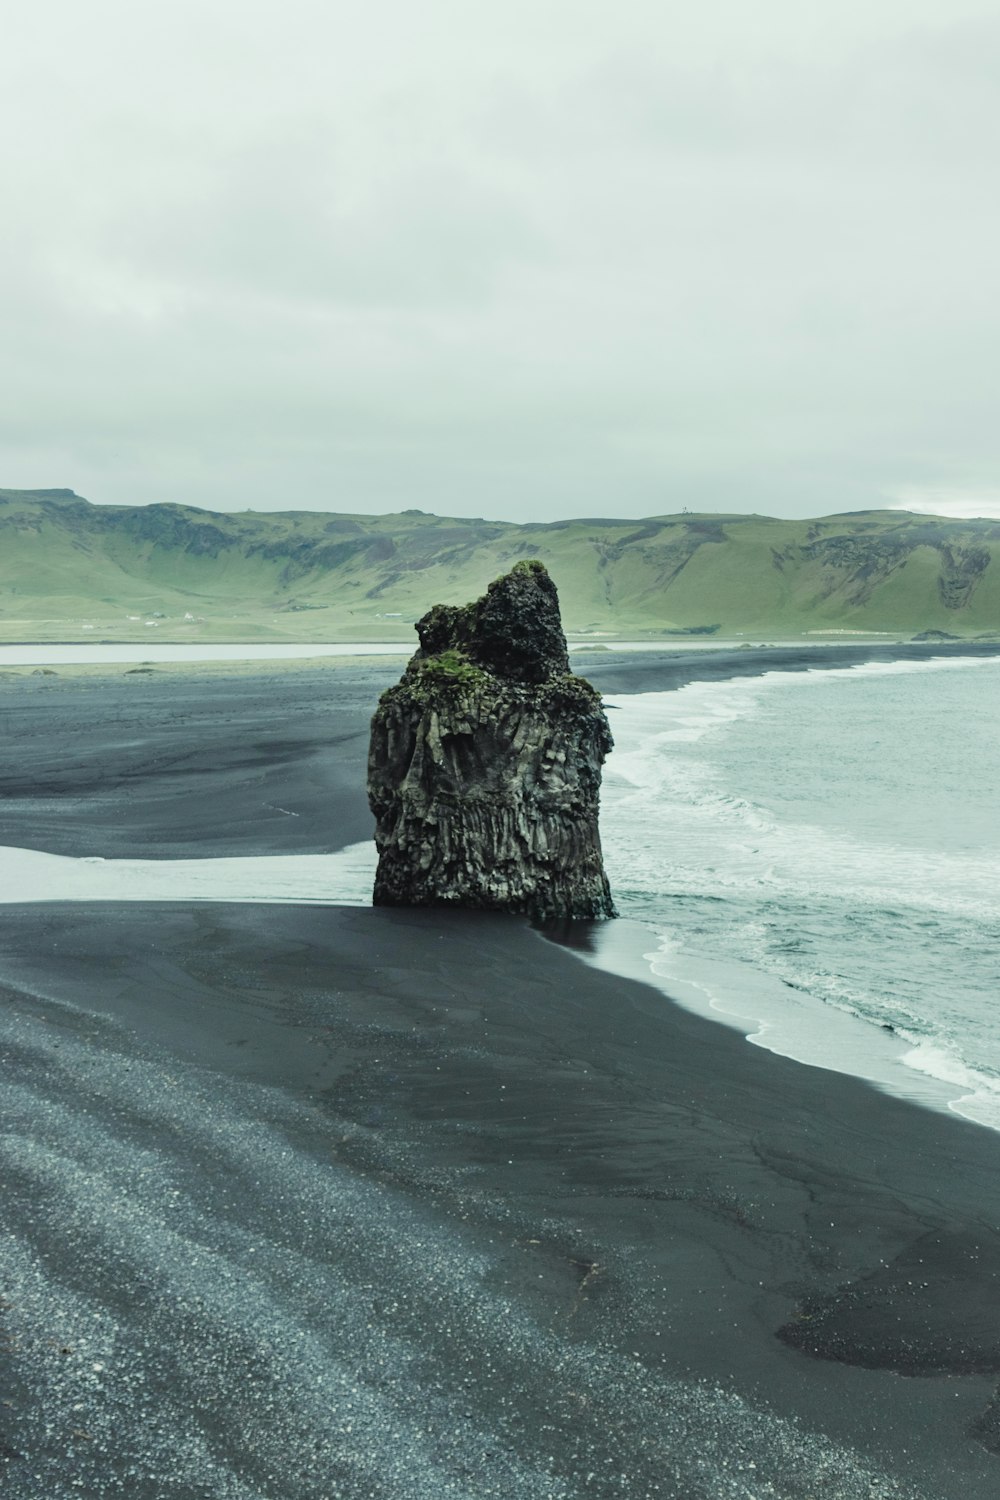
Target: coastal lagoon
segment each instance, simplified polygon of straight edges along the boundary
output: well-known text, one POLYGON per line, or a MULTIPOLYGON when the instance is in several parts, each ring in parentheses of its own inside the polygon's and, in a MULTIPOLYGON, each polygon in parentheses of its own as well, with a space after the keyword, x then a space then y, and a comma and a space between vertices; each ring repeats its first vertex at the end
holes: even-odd
POLYGON ((191 644, 149 641, 141 644, 103 642, 92 644, 56 643, 0 644, 0 667, 39 666, 76 666, 98 664, 154 664, 179 663, 194 666, 207 663, 290 662, 331 657, 345 658, 412 654, 412 643, 368 642, 322 644, 264 643, 256 644, 191 644))

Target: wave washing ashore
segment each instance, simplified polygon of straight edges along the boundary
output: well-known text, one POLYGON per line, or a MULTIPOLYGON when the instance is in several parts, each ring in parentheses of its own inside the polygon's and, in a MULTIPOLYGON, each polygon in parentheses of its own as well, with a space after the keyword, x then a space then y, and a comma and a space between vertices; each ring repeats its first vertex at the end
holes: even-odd
MULTIPOLYGON (((688 685, 675 692, 621 697, 610 716, 618 747, 608 766, 604 802, 606 859, 621 910, 653 927, 660 943, 648 958, 661 986, 685 1005, 745 1030, 757 1044, 800 1060, 855 1074, 896 1092, 1000 1130, 1000 1020, 996 1008, 1000 945, 1000 663, 995 657, 876 663, 848 668, 688 685)), ((614 967, 614 934, 608 935, 604 960, 614 967)))
MULTIPOLYGON (((785 1056, 858 1076, 932 1107, 946 1107, 1000 1131, 1000 1026, 995 1005, 1000 927, 1000 659, 977 657, 889 662, 689 684, 675 691, 608 696, 616 747, 606 771, 602 823, 607 867, 622 914, 648 926, 659 942, 647 955, 656 983, 672 998, 785 1056)), ((76 859, 17 849, 0 850, 0 901, 227 901, 368 904, 375 864, 374 845, 363 841, 332 854, 173 860, 76 859)), ((628 962, 618 929, 599 930, 595 962, 612 970, 628 962)))

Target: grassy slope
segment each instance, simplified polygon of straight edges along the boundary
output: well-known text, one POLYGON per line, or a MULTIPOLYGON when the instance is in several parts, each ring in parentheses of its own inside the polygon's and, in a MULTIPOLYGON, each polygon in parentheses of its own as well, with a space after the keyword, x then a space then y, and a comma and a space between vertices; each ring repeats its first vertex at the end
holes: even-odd
POLYGON ((567 627, 632 634, 717 626, 723 634, 772 635, 838 629, 907 633, 938 628, 961 636, 1000 630, 1000 524, 988 521, 952 521, 897 512, 867 512, 800 522, 753 516, 672 516, 637 521, 585 520, 529 526, 428 516, 418 512, 376 517, 304 512, 218 514, 180 506, 96 507, 66 491, 0 492, 0 639, 252 639, 411 638, 410 622, 434 602, 464 602, 520 557, 537 555, 548 565, 559 585, 567 627), (163 617, 157 627, 144 624, 156 611, 163 617))

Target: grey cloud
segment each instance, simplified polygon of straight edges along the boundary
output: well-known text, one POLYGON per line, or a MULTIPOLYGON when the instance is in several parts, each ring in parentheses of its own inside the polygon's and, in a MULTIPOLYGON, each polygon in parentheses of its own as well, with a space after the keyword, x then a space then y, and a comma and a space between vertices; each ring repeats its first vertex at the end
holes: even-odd
POLYGON ((0 473, 5 484, 68 483, 97 500, 179 499, 220 508, 304 503, 357 510, 406 507, 519 516, 660 512, 684 505, 804 514, 990 485, 1000 460, 991 396, 1000 322, 996 284, 1000 214, 992 187, 1000 104, 989 84, 1000 28, 963 0, 804 6, 781 0, 688 7, 647 3, 460 6, 445 0, 352 7, 294 0, 286 7, 215 0, 150 11, 102 0, 82 9, 49 0, 0 59, 1 182, 13 227, 0 246, 0 371, 10 395, 0 416, 0 473))

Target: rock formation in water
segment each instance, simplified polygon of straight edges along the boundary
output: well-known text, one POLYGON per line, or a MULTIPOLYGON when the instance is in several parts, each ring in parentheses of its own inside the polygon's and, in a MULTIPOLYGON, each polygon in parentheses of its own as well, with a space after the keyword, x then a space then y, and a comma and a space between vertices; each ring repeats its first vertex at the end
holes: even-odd
POLYGON ((373 897, 376 905, 450 905, 525 913, 537 919, 614 917, 615 913, 603 865, 597 825, 601 766, 613 743, 599 694, 584 680, 571 674, 555 586, 541 562, 527 561, 491 584, 484 597, 463 607, 437 605, 416 624, 420 645, 399 683, 383 694, 372 722, 367 791, 375 819, 379 860, 373 897))

